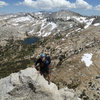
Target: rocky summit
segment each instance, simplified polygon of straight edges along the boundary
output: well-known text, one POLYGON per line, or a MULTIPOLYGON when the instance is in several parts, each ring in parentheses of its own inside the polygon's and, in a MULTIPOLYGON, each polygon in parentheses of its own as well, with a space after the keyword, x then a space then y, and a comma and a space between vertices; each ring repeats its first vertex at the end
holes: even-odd
MULTIPOLYGON (((70 88, 64 91, 66 91, 70 89, 73 89, 75 93, 79 97, 83 100, 100 100, 100 45, 100 17, 98 16, 84 16, 74 12, 67 10, 60 10, 62 11, 54 12, 49 12, 27 13, 23 13, 4 15, 0 15, 0 77, 1 79, 7 77, 7 78, 3 80, 10 80, 11 74, 27 68, 33 65, 42 52, 46 53, 46 55, 50 55, 51 59, 51 82, 55 83, 58 89, 62 90, 66 87, 70 88), (30 40, 34 41, 32 43, 28 41, 26 45, 25 40, 30 40), (35 43, 34 40, 38 40, 35 43)), ((11 93, 6 95, 8 99, 11 98, 16 95, 16 99, 18 95, 21 99, 20 95, 28 95, 29 91, 31 90, 30 96, 34 95, 34 88, 32 91, 34 81, 31 85, 32 88, 28 88, 29 86, 29 82, 27 82, 23 86, 23 80, 19 78, 15 78, 17 82, 17 79, 22 81, 22 83, 21 84, 18 80, 19 85, 18 90, 13 86, 8 81, 7 88, 10 92, 11 93)), ((38 95, 41 97, 43 96, 41 94, 47 98, 50 97, 56 97, 52 96, 53 91, 50 95, 48 93, 48 96, 44 93, 39 91, 38 95)), ((66 92, 62 92, 65 98, 68 98, 65 96, 66 92)), ((20 76, 20 73, 14 75, 19 76, 20 76)), ((30 75, 30 72, 25 74, 30 75)), ((6 93, 2 90, 1 89, 2 93, 6 93)), ((29 79, 26 79, 26 81, 29 81, 29 79)), ((60 93, 56 92, 60 95, 62 94, 60 93)), ((35 98, 37 94, 33 97, 35 98)), ((48 89, 48 85, 46 85, 47 87, 48 89)), ((58 91, 60 90, 54 89, 58 91)), ((22 70, 21 73, 23 72, 22 70)))
POLYGON ((81 99, 77 97, 74 91, 75 90, 70 89, 66 88, 68 87, 58 90, 57 86, 53 83, 51 82, 49 86, 48 83, 40 74, 36 73, 38 72, 34 69, 36 68, 28 68, 24 70, 19 71, 21 72, 11 74, 11 75, 5 78, 0 80, 0 100, 81 100, 81 99))

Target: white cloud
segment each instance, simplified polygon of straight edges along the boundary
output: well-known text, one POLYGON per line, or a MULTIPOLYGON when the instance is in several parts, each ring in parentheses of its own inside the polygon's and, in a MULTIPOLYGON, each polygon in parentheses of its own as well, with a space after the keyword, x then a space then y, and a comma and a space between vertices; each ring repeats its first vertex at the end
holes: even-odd
POLYGON ((5 1, 0 1, 0 7, 7 6, 9 4, 5 2, 3 2, 5 1))
POLYGON ((55 9, 69 8, 75 8, 86 9, 90 9, 93 7, 85 1, 83 0, 76 0, 76 2, 74 3, 69 2, 71 1, 65 0, 35 0, 37 1, 31 0, 24 0, 23 2, 19 2, 19 3, 15 5, 19 6, 17 5, 23 5, 21 4, 32 7, 36 9, 48 10, 55 9))
POLYGON ((94 7, 94 10, 100 10, 100 5, 96 5, 98 6, 94 7))
POLYGON ((63 0, 39 0, 35 1, 31 0, 24 0, 24 2, 22 3, 20 2, 19 4, 24 4, 24 5, 32 7, 38 9, 44 9, 49 10, 47 9, 61 8, 71 8, 73 6, 69 1, 63 0))
POLYGON ((91 9, 93 7, 85 1, 83 0, 76 0, 75 6, 76 8, 87 9, 91 9))

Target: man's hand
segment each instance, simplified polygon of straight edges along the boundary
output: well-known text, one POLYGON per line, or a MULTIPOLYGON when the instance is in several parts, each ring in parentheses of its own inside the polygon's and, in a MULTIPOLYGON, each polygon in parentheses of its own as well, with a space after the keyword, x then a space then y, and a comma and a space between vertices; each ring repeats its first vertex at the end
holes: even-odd
POLYGON ((40 71, 37 71, 37 74, 40 74, 40 71))
POLYGON ((32 67, 33 68, 35 68, 34 64, 32 67))

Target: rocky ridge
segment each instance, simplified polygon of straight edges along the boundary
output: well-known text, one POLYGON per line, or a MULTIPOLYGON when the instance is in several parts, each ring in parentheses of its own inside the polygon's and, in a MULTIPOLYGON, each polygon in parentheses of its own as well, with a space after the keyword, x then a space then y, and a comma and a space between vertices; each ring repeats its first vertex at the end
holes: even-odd
POLYGON ((68 87, 58 90, 57 86, 53 83, 51 82, 49 86, 48 83, 40 74, 37 74, 37 71, 35 69, 31 68, 28 68, 24 70, 19 71, 21 72, 11 74, 11 75, 5 78, 0 80, 0 88, 1 86, 0 91, 1 91, 0 94, 0 100, 81 100, 81 99, 77 97, 74 91, 74 90, 66 88, 68 87))

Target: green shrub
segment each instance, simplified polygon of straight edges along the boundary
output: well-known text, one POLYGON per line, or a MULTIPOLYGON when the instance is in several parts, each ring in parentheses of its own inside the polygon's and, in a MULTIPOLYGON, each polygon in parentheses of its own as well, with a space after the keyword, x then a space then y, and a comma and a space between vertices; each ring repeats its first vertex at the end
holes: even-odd
POLYGON ((84 23, 79 23, 78 25, 81 29, 85 29, 84 28, 86 24, 84 23))

